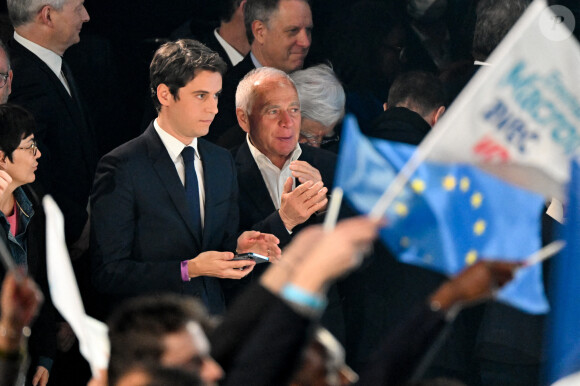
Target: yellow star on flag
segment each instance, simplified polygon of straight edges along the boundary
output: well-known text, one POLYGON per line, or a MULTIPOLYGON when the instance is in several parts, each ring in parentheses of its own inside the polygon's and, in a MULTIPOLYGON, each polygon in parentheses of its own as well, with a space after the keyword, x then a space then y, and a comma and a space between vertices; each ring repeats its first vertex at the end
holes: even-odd
POLYGON ((409 212, 408 208, 405 204, 401 203, 396 203, 394 208, 396 213, 401 217, 405 217, 407 216, 409 212))
POLYGON ((414 179, 411 183, 411 187, 415 193, 420 194, 426 189, 426 185, 424 181, 419 179, 414 179))
POLYGON ((470 250, 466 255, 466 256, 465 260, 466 264, 470 265, 474 264, 477 259, 477 251, 475 250, 470 250))
POLYGON ((454 176, 449 175, 445 177, 444 177, 442 182, 442 186, 443 186, 445 190, 450 191, 456 188, 456 180, 454 176))
POLYGON ((477 192, 471 196, 471 197, 470 201, 471 205, 474 209, 478 209, 481 205, 483 200, 483 196, 481 193, 477 192))
POLYGON ((467 177, 463 177, 460 181, 460 190, 464 192, 466 192, 469 190, 470 184, 470 179, 467 177))
POLYGON ((487 225, 485 220, 479 219, 481 220, 476 221, 473 227, 473 231, 475 235, 480 236, 484 233, 486 229, 486 225, 487 225))

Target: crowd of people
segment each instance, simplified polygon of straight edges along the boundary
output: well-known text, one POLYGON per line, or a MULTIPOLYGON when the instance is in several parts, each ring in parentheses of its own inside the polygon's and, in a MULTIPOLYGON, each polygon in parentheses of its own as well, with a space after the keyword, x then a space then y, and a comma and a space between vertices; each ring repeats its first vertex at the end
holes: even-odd
MULTIPOLYGON (((543 317, 528 315, 490 300, 495 290, 511 279, 518 264, 478 261, 453 278, 397 262, 387 247, 374 240, 382 223, 359 216, 344 202, 335 229, 324 231, 321 225, 329 209, 344 113, 355 114, 364 135, 418 145, 465 85, 525 10, 528 0, 418 1, 346 1, 342 6, 301 0, 219 0, 217 23, 198 17, 174 22, 171 33, 143 41, 141 57, 127 60, 107 38, 80 34, 94 4, 80 0, 6 0, 10 27, 0 29, 0 128, 0 237, 13 264, 0 268, 4 282, 0 302, 0 385, 69 385, 175 385, 374 385, 425 384, 528 385, 539 384, 543 317), (46 269, 45 220, 40 198, 50 193, 64 214, 66 243, 88 313, 108 323, 111 348, 109 367, 92 376, 69 326, 52 306, 46 269), (267 257, 267 264, 235 257, 250 252, 267 257), (148 85, 138 76, 144 56, 149 70, 148 85)), ((549 238, 550 222, 545 219, 545 233, 549 238)))

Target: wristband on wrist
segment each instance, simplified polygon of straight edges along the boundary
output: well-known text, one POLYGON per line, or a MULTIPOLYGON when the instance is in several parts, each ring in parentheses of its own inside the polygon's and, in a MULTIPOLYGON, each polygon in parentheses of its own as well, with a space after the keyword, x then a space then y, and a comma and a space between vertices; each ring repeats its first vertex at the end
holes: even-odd
POLYGON ((181 268, 181 278, 183 282, 188 282, 192 279, 189 277, 188 266, 188 260, 184 260, 183 262, 182 260, 180 264, 181 268))
POLYGON ((281 297, 287 301, 297 304, 301 306, 307 307, 317 311, 322 310, 327 306, 327 300, 323 297, 319 295, 311 293, 295 285, 291 284, 286 284, 281 291, 281 297))

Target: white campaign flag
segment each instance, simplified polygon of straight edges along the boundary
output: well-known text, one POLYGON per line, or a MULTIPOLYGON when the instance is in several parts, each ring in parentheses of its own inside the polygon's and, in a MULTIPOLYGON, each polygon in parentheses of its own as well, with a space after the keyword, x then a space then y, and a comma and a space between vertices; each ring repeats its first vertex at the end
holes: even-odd
POLYGON ((47 264, 47 271, 51 298, 55 306, 64 318, 70 325, 79 341, 80 351, 90 365, 93 375, 97 377, 97 370, 107 368, 110 348, 107 334, 108 330, 105 324, 86 315, 66 246, 64 232, 64 221, 62 213, 53 199, 48 195, 43 198, 43 206, 46 214, 47 264))
POLYGON ((517 185, 560 200, 564 199, 563 188, 569 179, 569 164, 572 157, 577 154, 580 144, 580 46, 562 21, 563 17, 554 15, 544 0, 536 0, 531 4, 506 37, 488 59, 489 65, 481 68, 418 148, 417 152, 422 153, 418 158, 442 162, 467 163, 473 164, 517 185))

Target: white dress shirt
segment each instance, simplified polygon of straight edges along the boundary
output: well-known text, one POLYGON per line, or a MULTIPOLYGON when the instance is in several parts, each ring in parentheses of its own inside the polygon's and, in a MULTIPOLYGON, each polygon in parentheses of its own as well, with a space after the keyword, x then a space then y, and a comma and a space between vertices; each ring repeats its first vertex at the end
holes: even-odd
MULTIPOLYGON (((154 127, 161 140, 168 152, 170 157, 174 164, 179 177, 183 185, 185 185, 185 172, 183 160, 181 153, 185 147, 183 143, 162 129, 159 125, 156 118, 154 122, 154 127)), ((198 181, 199 191, 200 212, 202 228, 204 227, 205 201, 204 176, 203 171, 203 166, 198 149, 198 142, 196 137, 189 146, 195 148, 195 159, 194 163, 198 181)))
POLYGON ((238 52, 238 51, 219 35, 217 27, 214 31, 214 35, 220 44, 224 49, 229 58, 232 63, 233 67, 234 66, 243 60, 243 55, 238 52))
POLYGON ((71 96, 71 92, 67 81, 62 72, 62 57, 54 52, 35 43, 25 38, 20 35, 15 31, 13 36, 15 40, 24 47, 30 51, 42 60, 55 74, 59 79, 69 94, 71 96))
MULTIPOLYGON (((276 209, 280 208, 281 201, 284 185, 288 177, 292 177, 292 173, 288 165, 293 161, 297 160, 301 154, 301 149, 298 143, 288 159, 283 166, 281 170, 275 165, 251 143, 249 136, 248 134, 246 139, 251 153, 261 173, 269 193, 276 209)), ((294 189, 296 185, 294 177, 292 188, 294 189)))

